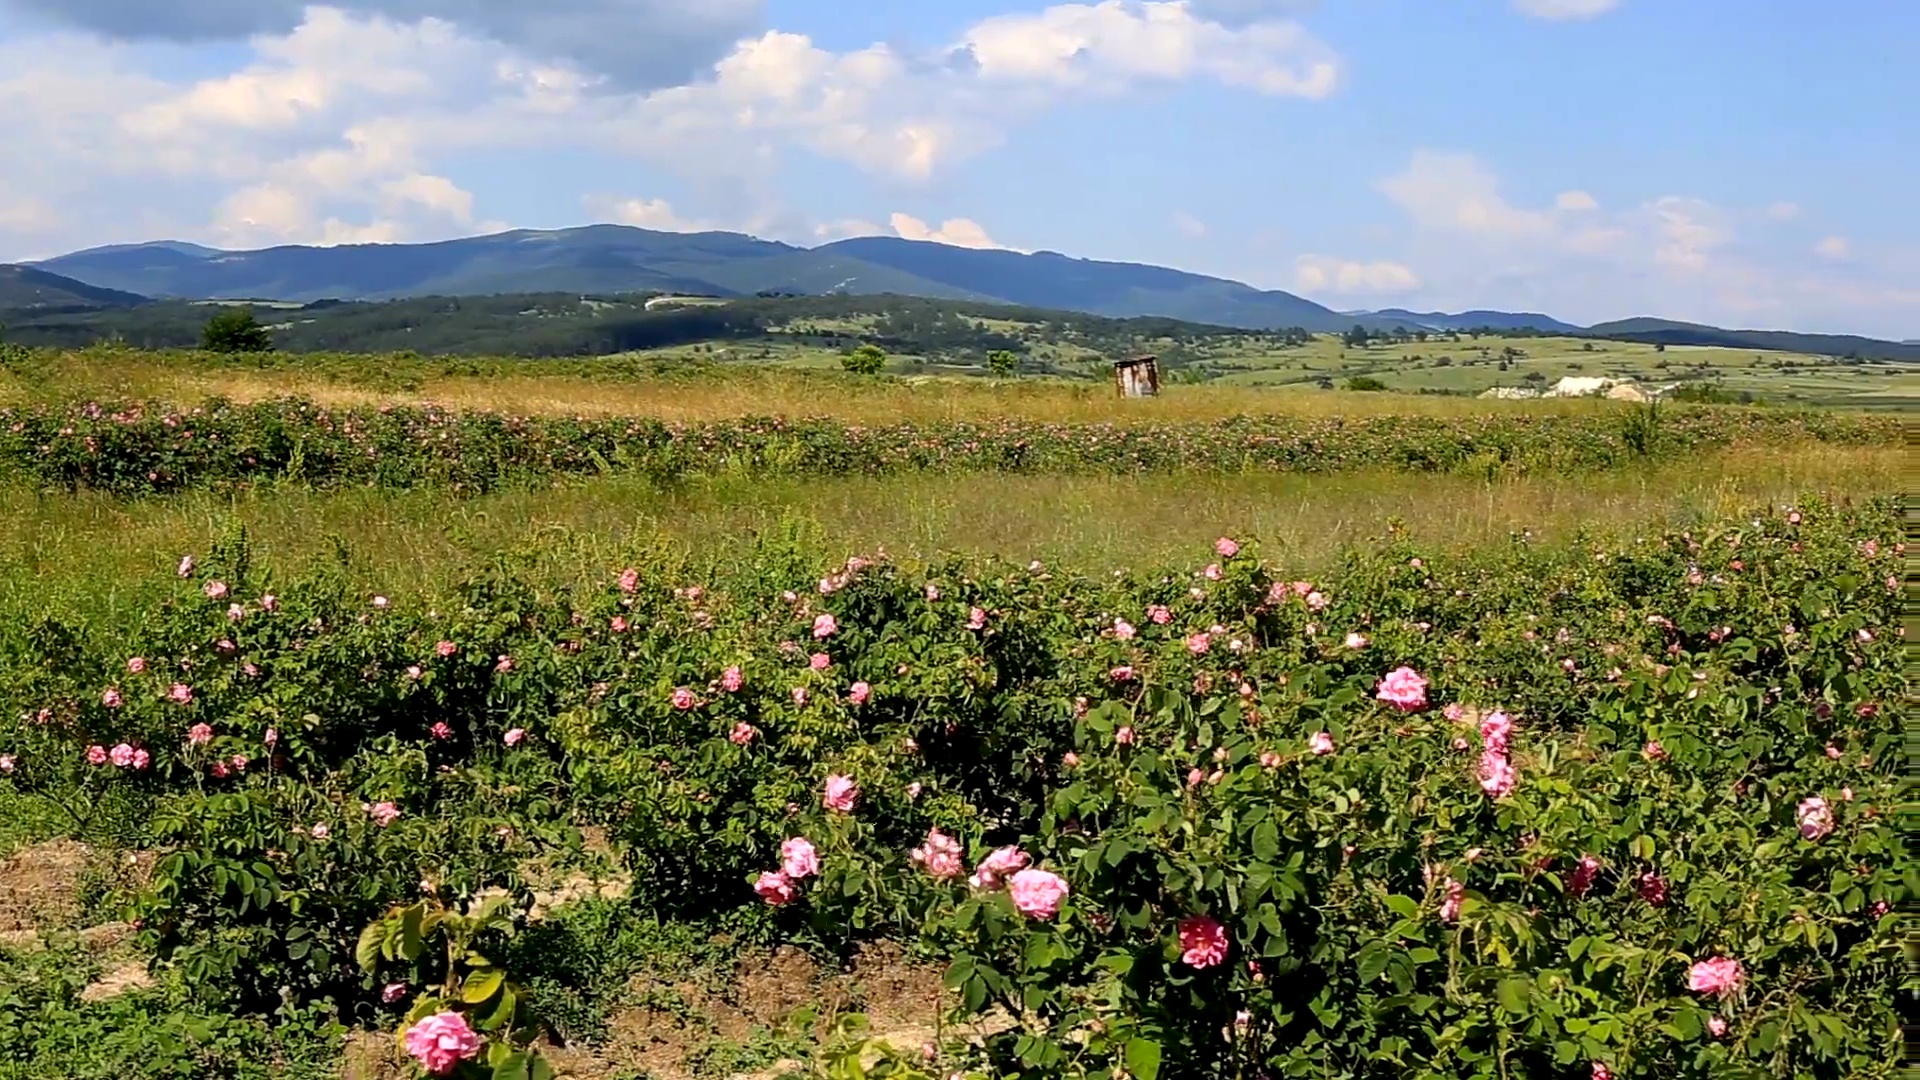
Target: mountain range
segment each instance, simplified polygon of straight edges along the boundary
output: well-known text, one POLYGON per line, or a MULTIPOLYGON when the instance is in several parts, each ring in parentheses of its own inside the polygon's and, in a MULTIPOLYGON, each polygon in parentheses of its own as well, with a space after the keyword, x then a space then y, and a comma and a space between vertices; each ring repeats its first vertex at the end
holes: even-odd
POLYGON ((673 233, 611 224, 548 231, 521 230, 433 243, 280 247, 232 252, 174 240, 98 247, 28 264, 0 279, 0 311, 35 306, 12 301, 40 294, 43 305, 121 306, 145 298, 244 299, 297 302, 533 293, 601 294, 643 292, 731 297, 786 294, 892 294, 1080 312, 1113 317, 1158 316, 1217 326, 1256 329, 1298 327, 1317 332, 1342 332, 1357 324, 1373 329, 1542 331, 1677 344, 1708 344, 1828 354, 1920 359, 1920 346, 1847 336, 1741 331, 1656 319, 1633 319, 1584 328, 1539 313, 1378 311, 1340 312, 1290 293, 1158 266, 1075 258, 1057 253, 974 249, 887 237, 859 237, 808 248, 727 232, 673 233), (57 276, 72 281, 62 288, 48 283, 57 276))

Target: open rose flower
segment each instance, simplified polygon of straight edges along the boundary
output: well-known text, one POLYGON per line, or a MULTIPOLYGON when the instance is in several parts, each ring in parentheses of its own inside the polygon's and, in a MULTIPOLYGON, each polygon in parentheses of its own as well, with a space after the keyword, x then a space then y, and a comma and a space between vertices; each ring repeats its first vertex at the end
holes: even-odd
POLYGON ((840 775, 830 775, 826 782, 822 802, 826 808, 843 813, 851 813, 855 808, 859 794, 859 787, 850 776, 840 775))
POLYGON ((693 693, 688 687, 678 687, 670 693, 670 704, 677 710, 686 711, 695 707, 695 698, 693 693))
POLYGON ((369 810, 369 815, 377 826, 384 828, 390 825, 401 816, 401 812, 393 802, 382 801, 372 805, 369 810))
POLYGON ((721 689, 729 693, 738 692, 744 684, 744 676, 741 668, 737 666, 731 666, 723 671, 720 681, 721 689))
POLYGON ((444 1076, 453 1072, 461 1062, 477 1057, 481 1049, 481 1039, 460 1014, 453 1012, 443 1012, 423 1018, 406 1031, 404 1041, 408 1053, 431 1075, 444 1076))
POLYGON ((924 844, 913 849, 909 854, 910 860, 922 866, 929 876, 939 880, 947 880, 959 877, 963 873, 962 850, 957 840, 935 828, 930 830, 924 844))
POLYGON ((1008 846, 996 850, 978 865, 970 880, 974 887, 990 891, 999 889, 1004 883, 1006 877, 1027 867, 1032 860, 1025 852, 1016 847, 1008 846))
POLYGON ((1402 666, 1391 671, 1381 679, 1376 690, 1376 699, 1403 711, 1413 711, 1426 707, 1428 681, 1410 667, 1402 666))
POLYGON ((782 868, 781 872, 790 879, 797 880, 816 875, 821 871, 817 852, 813 844, 805 838, 788 838, 781 846, 782 868))
POLYGON ((1818 841, 1831 834, 1835 826, 1832 809, 1823 797, 1815 796, 1801 801, 1796 810, 1796 818, 1801 836, 1808 841, 1818 841))
POLYGON ((1335 752, 1335 745, 1329 733, 1324 731, 1314 733, 1309 739, 1309 748, 1316 756, 1326 756, 1335 752))
POLYGON ((1177 928, 1182 962, 1198 970, 1219 964, 1226 959, 1229 949, 1228 937, 1222 924, 1208 916, 1194 916, 1181 921, 1177 928))
POLYGON ((755 892, 770 906, 782 906, 792 901, 796 895, 792 882, 783 872, 771 871, 760 874, 754 884, 755 892))
POLYGON ((812 633, 815 639, 824 639, 833 635, 838 629, 837 619, 831 614, 824 613, 817 616, 813 622, 812 633))
POLYGON ((1009 886, 1009 893, 1015 908, 1028 918, 1051 919, 1057 914, 1061 903, 1070 892, 1065 880, 1051 872, 1029 868, 1020 870, 1012 876, 1009 886))
POLYGON ((1737 959, 1721 957, 1694 963, 1689 970, 1688 989, 1694 992, 1726 996, 1738 990, 1743 981, 1744 975, 1742 966, 1737 959))
POLYGON ((854 683, 850 689, 849 696, 850 702, 855 705, 864 705, 869 699, 871 695, 871 686, 862 680, 854 683))
POLYGON ((1215 541, 1214 550, 1219 557, 1229 559, 1238 554, 1240 547, 1238 543, 1230 538, 1223 537, 1215 541))

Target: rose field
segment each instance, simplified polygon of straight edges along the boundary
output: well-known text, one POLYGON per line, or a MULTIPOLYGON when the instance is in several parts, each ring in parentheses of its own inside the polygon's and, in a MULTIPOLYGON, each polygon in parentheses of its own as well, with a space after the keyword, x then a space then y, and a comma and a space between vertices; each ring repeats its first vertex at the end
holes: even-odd
POLYGON ((235 1078, 1210 1077, 1893 1077, 1901 1060, 1902 911, 1920 885, 1902 835, 1905 554, 1898 423, 1859 415, 1700 407, 1227 416, 1100 424, 1032 417, 768 419, 488 413, 399 400, 333 405, 274 395, 188 407, 72 396, 0 406, 0 923, 0 1077, 235 1078), (1024 522, 1068 516, 1074 536, 1024 522))

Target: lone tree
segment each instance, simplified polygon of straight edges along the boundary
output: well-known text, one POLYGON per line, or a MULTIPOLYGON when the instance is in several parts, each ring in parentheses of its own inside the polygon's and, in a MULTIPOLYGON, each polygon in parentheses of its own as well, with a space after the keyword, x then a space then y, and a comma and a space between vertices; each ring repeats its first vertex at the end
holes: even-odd
POLYGON ((1018 364, 1018 356, 1010 350, 991 350, 987 355, 987 364, 989 369, 996 377, 1009 377, 1017 374, 1018 364))
POLYGON ((250 308, 238 308, 222 312, 212 317, 204 327, 201 348, 206 351, 221 353, 254 353, 271 351, 273 347, 269 330, 258 322, 250 308))
POLYGON ((883 370, 887 357, 886 351, 871 343, 863 343, 842 357, 842 365, 844 369, 855 374, 868 375, 878 374, 883 370))

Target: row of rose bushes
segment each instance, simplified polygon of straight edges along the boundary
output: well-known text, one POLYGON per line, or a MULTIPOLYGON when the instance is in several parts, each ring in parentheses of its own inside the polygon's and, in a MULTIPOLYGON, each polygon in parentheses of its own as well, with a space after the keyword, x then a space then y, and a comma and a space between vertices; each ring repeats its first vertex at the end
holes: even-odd
POLYGON ((1871 416, 1671 406, 1654 415, 1623 408, 1560 415, 1494 411, 1458 417, 1382 416, 1322 419, 1256 415, 1181 424, 1062 424, 1020 419, 857 425, 823 419, 748 418, 681 425, 648 418, 539 417, 410 407, 331 409, 297 398, 242 404, 216 400, 186 411, 151 402, 82 402, 0 408, 0 466, 52 487, 135 493, 165 492, 191 485, 285 479, 317 484, 446 485, 460 491, 484 491, 510 479, 631 469, 664 478, 726 472, 864 476, 916 470, 994 470, 1024 472, 1132 472, 1167 469, 1329 471, 1378 468, 1412 471, 1593 469, 1735 445, 1822 442, 1891 445, 1902 436, 1897 421, 1871 416))
MULTIPOLYGON (((1615 544, 1441 555, 1389 539, 1306 581, 1224 539, 1203 565, 1168 573, 1096 575, 962 562, 908 570, 876 555, 817 572, 804 554, 768 545, 729 553, 701 568, 646 558, 593 592, 539 592, 505 571, 479 575, 459 600, 426 609, 327 577, 279 583, 236 543, 180 563, 177 596, 107 639, 40 615, 0 627, 0 785, 58 800, 83 832, 106 807, 136 805, 142 842, 165 852, 137 916, 155 954, 247 1010, 324 996, 371 1016, 407 1007, 411 988, 453 979, 430 948, 367 971, 352 961, 360 931, 398 903, 457 902, 496 887, 528 903, 527 867, 600 824, 633 871, 635 904, 833 947, 873 934, 918 935, 944 955, 965 1010, 1005 1009, 1016 1025, 976 1048, 999 1074, 1175 1076, 1881 1075, 1892 1069, 1901 958, 1890 912, 1909 896, 1911 868, 1889 815, 1898 798, 1901 548, 1892 503, 1846 508, 1813 505, 1615 544)), ((414 1000, 414 1020, 469 1011, 459 996, 414 1000)))

